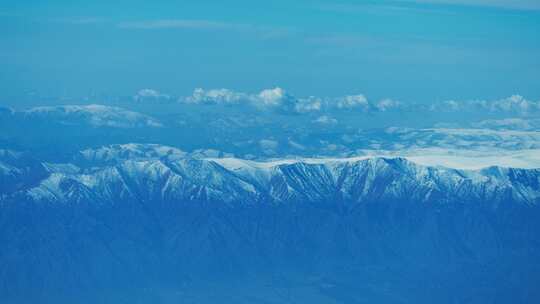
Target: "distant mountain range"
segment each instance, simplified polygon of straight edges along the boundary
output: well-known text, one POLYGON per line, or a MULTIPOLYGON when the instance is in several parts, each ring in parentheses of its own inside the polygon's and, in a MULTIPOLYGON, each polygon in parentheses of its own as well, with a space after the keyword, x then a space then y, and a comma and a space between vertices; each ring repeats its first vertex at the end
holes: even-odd
POLYGON ((113 204, 119 200, 179 201, 210 201, 253 204, 260 203, 274 203, 339 201, 345 204, 354 204, 382 200, 412 200, 417 202, 448 203, 454 202, 497 205, 504 202, 526 205, 538 205, 540 201, 540 169, 518 169, 493 166, 478 170, 460 170, 451 168, 422 166, 403 158, 363 157, 344 159, 296 159, 259 162, 234 158, 194 158, 179 149, 156 145, 122 145, 106 149, 86 150, 75 156, 72 162, 59 164, 40 162, 20 153, 5 150, 2 155, 1 169, 2 188, 0 193, 6 197, 58 203, 66 203, 83 200, 95 204, 113 204))
MULTIPOLYGON (((432 150, 421 154, 450 155, 475 154, 483 157, 496 157, 509 154, 517 154, 513 162, 493 164, 504 166, 533 168, 540 167, 540 141, 539 122, 537 106, 519 98, 510 98, 499 104, 472 103, 479 108, 472 112, 453 110, 453 106, 437 109, 412 110, 365 111, 360 108, 347 108, 350 103, 362 105, 363 98, 358 97, 341 100, 342 107, 298 113, 285 111, 281 108, 264 111, 250 105, 247 109, 240 104, 195 102, 185 103, 154 103, 136 102, 105 105, 92 104, 80 105, 44 106, 21 109, 0 108, 0 148, 30 151, 34 156, 54 162, 69 162, 68 156, 86 148, 131 143, 159 144, 172 146, 211 157, 232 157, 261 160, 273 158, 323 157, 344 158, 362 155, 411 156, 417 154, 417 150, 432 150), (497 111, 482 108, 496 105, 496 109, 509 109, 508 111, 497 111), (528 109, 516 112, 510 109, 528 109)), ((317 109, 314 105, 300 103, 304 107, 317 109)), ((287 100, 283 106, 292 107, 287 100)), ((477 168, 487 165, 481 163, 477 168)), ((315 99, 309 102, 319 102, 315 99)))
POLYGON ((195 158, 177 149, 156 145, 124 145, 80 152, 67 163, 48 163, 19 152, 4 150, 0 153, 0 299, 20 304, 43 300, 69 303, 85 292, 94 295, 113 289, 141 290, 155 285, 186 286, 206 277, 222 276, 236 279, 255 274, 260 276, 277 271, 288 276, 298 272, 319 297, 329 297, 337 304, 343 295, 351 296, 344 303, 360 303, 364 300, 395 303, 375 286, 391 286, 395 295, 428 303, 429 297, 422 291, 443 293, 439 302, 449 303, 490 299, 492 303, 526 303, 538 296, 540 245, 540 170, 492 167, 476 170, 464 170, 419 165, 404 158, 365 157, 354 159, 305 159, 258 162, 233 158, 195 158), (415 282, 424 289, 406 288, 405 281, 415 282), (363 287, 367 289, 364 299, 353 290, 363 287), (326 273, 323 277, 308 279, 314 273, 326 273), (374 276, 371 269, 386 269, 374 276))

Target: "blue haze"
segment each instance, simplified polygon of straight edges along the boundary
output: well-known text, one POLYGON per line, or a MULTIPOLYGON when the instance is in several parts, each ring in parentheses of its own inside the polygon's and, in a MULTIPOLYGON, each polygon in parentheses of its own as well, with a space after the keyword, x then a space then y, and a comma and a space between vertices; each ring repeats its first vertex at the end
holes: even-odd
POLYGON ((335 2, 313 1, 274 1, 270 2, 234 1, 220 3, 213 1, 162 1, 158 4, 142 1, 94 1, 90 3, 75 1, 3 1, 0 5, 0 38, 2 42, 0 82, 0 97, 3 103, 17 104, 30 92, 43 96, 80 98, 97 94, 128 95, 147 87, 178 95, 188 95, 194 87, 217 88, 223 87, 244 91, 257 91, 267 87, 282 86, 298 95, 337 96, 362 92, 374 98, 390 98, 413 102, 430 102, 449 99, 492 99, 517 94, 539 99, 540 11, 535 3, 503 1, 485 6, 466 6, 458 4, 443 4, 408 1, 347 1, 335 2))
POLYGON ((327 304, 390 303, 540 303, 540 4, 537 0, 255 1, 67 1, 0 1, 0 304, 49 304, 302 303, 327 304))

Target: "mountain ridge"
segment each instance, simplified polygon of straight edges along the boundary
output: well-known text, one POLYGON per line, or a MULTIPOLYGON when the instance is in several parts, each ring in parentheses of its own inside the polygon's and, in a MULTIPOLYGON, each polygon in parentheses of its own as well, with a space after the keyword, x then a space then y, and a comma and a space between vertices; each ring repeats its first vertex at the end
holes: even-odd
MULTIPOLYGON (((21 168, 2 162, 4 186, 3 196, 7 194, 30 197, 37 200, 71 200, 77 194, 92 192, 94 196, 110 202, 118 199, 113 193, 130 194, 137 193, 150 199, 185 200, 221 200, 227 202, 265 200, 271 202, 301 201, 308 202, 335 200, 358 202, 382 199, 413 199, 421 202, 432 200, 437 196, 437 201, 489 201, 493 203, 510 200, 526 204, 538 204, 540 197, 540 169, 523 169, 492 166, 478 170, 466 170, 420 165, 401 157, 363 157, 348 159, 297 159, 268 162, 258 162, 233 158, 194 159, 181 152, 171 153, 167 151, 165 155, 148 156, 143 153, 135 157, 130 153, 103 162, 99 159, 87 159, 61 164, 51 164, 25 160, 33 165, 22 164, 21 168), (38 175, 25 182, 21 175, 25 166, 35 170, 26 175, 38 175)), ((4 153, 9 156, 13 164, 13 155, 4 153)))
MULTIPOLYGON (((494 299, 493 303, 505 303, 519 295, 525 304, 538 295, 540 244, 537 236, 540 225, 540 170, 492 167, 471 171, 418 165, 403 158, 369 158, 353 161, 331 161, 323 163, 288 161, 262 163, 235 159, 199 159, 155 146, 161 153, 147 154, 134 151, 100 157, 81 158, 78 154, 66 163, 49 163, 28 157, 24 153, 0 152, 0 272, 0 301, 8 303, 97 303, 96 296, 118 291, 130 299, 137 298, 142 290, 158 297, 164 285, 176 292, 188 293, 219 276, 226 282, 238 280, 240 286, 245 286, 246 277, 269 278, 298 276, 300 286, 310 287, 312 296, 321 296, 329 292, 361 299, 357 288, 370 291, 366 298, 376 302, 388 302, 388 293, 380 293, 378 286, 384 286, 405 298, 423 299, 431 293, 443 291, 446 299, 442 303, 466 302, 472 298, 494 299)), ((262 283, 257 283, 261 290, 273 289, 262 283)))

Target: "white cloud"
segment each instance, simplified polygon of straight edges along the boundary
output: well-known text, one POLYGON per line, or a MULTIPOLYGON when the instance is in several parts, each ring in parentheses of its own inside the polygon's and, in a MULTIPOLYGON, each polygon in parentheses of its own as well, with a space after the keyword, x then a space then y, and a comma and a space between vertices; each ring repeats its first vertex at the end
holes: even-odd
POLYGON ((512 111, 526 113, 540 110, 540 102, 535 102, 524 99, 524 97, 520 95, 513 95, 507 98, 488 103, 491 111, 512 111))
POLYGON ((383 112, 395 109, 399 109, 403 106, 400 102, 390 99, 384 99, 376 103, 368 101, 368 99, 364 95, 360 94, 358 95, 350 95, 338 98, 333 102, 329 101, 329 105, 341 110, 359 109, 364 112, 375 111, 379 111, 383 112))
POLYGON ((284 102, 288 97, 284 90, 278 87, 271 89, 266 89, 262 91, 255 97, 253 99, 260 102, 260 104, 264 105, 265 106, 278 106, 283 104, 284 102))
POLYGON ((256 94, 251 94, 233 91, 226 89, 217 89, 205 90, 201 88, 195 89, 192 95, 184 98, 179 99, 180 102, 198 104, 235 104, 249 106, 261 110, 277 110, 284 113, 303 113, 317 111, 321 110, 322 105, 321 100, 313 98, 303 99, 298 99, 279 87, 269 89, 265 89, 256 94))
POLYGON ((447 100, 449 101, 445 101, 439 104, 433 105, 429 108, 431 109, 429 110, 436 111, 440 108, 445 108, 452 111, 457 111, 462 109, 461 104, 458 102, 454 100, 447 100))
POLYGON ((364 95, 360 94, 358 95, 353 95, 345 96, 341 98, 338 99, 336 103, 336 107, 339 109, 347 109, 360 108, 365 111, 369 110, 370 105, 367 99, 364 95))
POLYGON ((215 89, 207 90, 200 88, 195 89, 191 96, 180 98, 178 102, 197 104, 234 104, 246 106, 251 106, 256 109, 263 110, 275 110, 282 113, 293 113, 300 114, 318 112, 322 112, 330 110, 349 110, 358 109, 362 112, 377 111, 386 111, 402 107, 401 103, 397 101, 389 99, 384 99, 376 103, 370 103, 366 97, 362 94, 345 96, 336 98, 325 98, 312 96, 305 98, 298 98, 279 87, 264 89, 258 93, 253 94, 233 91, 228 89, 215 89))
POLYGON ((144 97, 159 97, 163 95, 158 92, 158 91, 151 89, 141 89, 137 94, 137 96, 144 97))
POLYGON ((401 103, 398 101, 397 101, 390 99, 384 99, 380 101, 374 107, 383 112, 388 111, 394 109, 400 108, 401 107, 401 103))
POLYGON ((337 119, 330 117, 326 115, 324 115, 319 117, 315 120, 313 122, 325 125, 331 125, 336 124, 338 123, 337 119))
POLYGON ((152 89, 142 89, 137 92, 133 98, 135 101, 156 100, 169 100, 171 97, 169 95, 160 93, 159 91, 152 89))
POLYGON ((284 113, 305 113, 322 111, 323 106, 323 100, 315 97, 303 98, 297 98, 279 87, 262 90, 258 95, 252 95, 250 99, 254 106, 260 109, 274 109, 284 113))
MULTIPOLYGON (((223 88, 207 90, 200 88, 195 89, 191 96, 180 98, 178 102, 197 104, 225 104, 245 106, 264 111, 271 110, 288 114, 301 114, 321 112, 349 111, 360 112, 383 112, 405 110, 413 112, 475 112, 484 113, 488 112, 499 113, 513 113, 523 115, 527 115, 540 112, 540 101, 535 102, 526 99, 520 95, 513 95, 509 97, 493 101, 481 100, 467 100, 463 101, 451 100, 429 104, 410 103, 406 104, 396 100, 387 98, 374 102, 369 101, 365 95, 361 94, 332 98, 310 96, 306 98, 298 98, 279 87, 264 89, 257 93, 244 93, 223 88)), ((144 91, 145 96, 157 96, 159 92, 152 90, 144 91)), ((163 94, 160 96, 168 96, 163 94)))
POLYGON ((540 101, 535 102, 526 99, 520 95, 513 95, 506 98, 491 101, 483 100, 478 100, 458 101, 452 100, 434 104, 429 107, 429 110, 434 111, 478 111, 501 112, 509 112, 523 114, 527 114, 536 112, 540 112, 540 101))
POLYGON ((323 100, 313 97, 309 97, 311 98, 303 99, 299 99, 295 106, 295 108, 296 112, 301 113, 316 112, 321 111, 323 104, 323 100))
POLYGON ((247 101, 251 98, 246 94, 237 92, 227 89, 217 89, 205 90, 201 88, 194 89, 193 95, 186 98, 179 100, 182 102, 197 104, 234 104, 239 103, 242 101, 247 101))

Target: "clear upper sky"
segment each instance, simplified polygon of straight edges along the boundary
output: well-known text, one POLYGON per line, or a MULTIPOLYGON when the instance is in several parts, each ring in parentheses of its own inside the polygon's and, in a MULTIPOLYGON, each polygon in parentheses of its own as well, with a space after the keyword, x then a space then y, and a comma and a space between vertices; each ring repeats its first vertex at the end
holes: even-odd
POLYGON ((81 97, 94 93, 105 93, 111 95, 131 95, 141 88, 150 88, 172 94, 189 95, 195 87, 222 88, 251 92, 279 85, 295 95, 333 96, 362 93, 374 98, 393 98, 405 101, 424 102, 449 99, 491 99, 520 94, 534 100, 540 99, 540 0, 514 0, 326 1, 168 1, 110 0, 18 1, 0 0, 0 102, 34 92, 41 95, 81 97))

